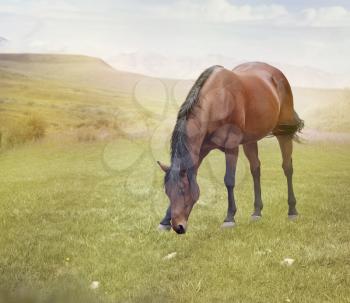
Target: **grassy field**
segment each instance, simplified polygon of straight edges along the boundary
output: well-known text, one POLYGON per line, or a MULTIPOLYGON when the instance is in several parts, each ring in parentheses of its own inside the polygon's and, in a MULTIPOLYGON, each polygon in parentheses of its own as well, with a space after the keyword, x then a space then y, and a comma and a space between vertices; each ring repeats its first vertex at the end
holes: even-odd
POLYGON ((184 236, 177 236, 174 232, 160 233, 155 229, 167 204, 162 188, 162 175, 153 158, 153 154, 146 150, 135 164, 140 148, 101 143, 60 146, 49 144, 22 147, 0 155, 1 234, 0 241, 0 283, 3 288, 15 292, 24 287, 33 290, 42 298, 67 287, 80 288, 101 301, 128 302, 350 302, 350 240, 349 233, 350 225, 349 184, 350 178, 349 146, 309 145, 297 145, 294 158, 295 168, 295 188, 301 217, 293 223, 287 220, 286 188, 277 144, 271 138, 261 146, 263 200, 265 204, 263 221, 252 223, 249 219, 252 203, 252 186, 246 159, 240 159, 236 192, 238 202, 237 227, 231 230, 219 229, 226 211, 226 195, 222 179, 224 172, 223 156, 219 153, 211 154, 200 171, 201 198, 190 219, 189 232, 184 236), (117 155, 125 170, 118 171, 110 156, 117 155), (286 257, 296 259, 290 268, 279 264, 286 257), (88 290, 91 281, 100 281, 98 290, 88 290), (162 259, 173 251, 177 253, 173 259, 167 260, 162 259))
MULTIPOLYGON (((147 132, 147 128, 143 123, 145 117, 152 118, 147 120, 153 128, 160 121, 168 117, 175 117, 178 108, 183 101, 193 82, 189 80, 158 79, 115 70, 99 59, 82 56, 54 55, 12 55, 0 54, 0 130, 15 121, 20 120, 34 112, 47 122, 47 132, 54 135, 58 133, 74 134, 85 131, 94 132, 98 138, 103 130, 115 135, 119 128, 132 124, 133 129, 137 128, 141 131, 147 132)), ((350 126, 347 114, 350 109, 350 95, 349 90, 332 90, 293 88, 295 103, 295 107, 300 116, 306 120, 308 127, 324 131, 349 132, 350 126)))
MULTIPOLYGON (((310 142, 294 145, 295 188, 300 217, 292 222, 287 219, 287 192, 278 145, 275 139, 265 139, 260 146, 264 209, 262 221, 250 222, 250 215, 253 205, 252 183, 248 164, 242 153, 239 160, 236 193, 238 208, 236 229, 222 230, 220 226, 226 214, 226 190, 223 183, 224 169, 224 155, 213 151, 203 162, 198 179, 201 190, 200 199, 190 217, 188 234, 180 237, 173 232, 161 233, 155 230, 168 204, 162 185, 163 175, 155 161, 168 162, 169 138, 177 108, 189 87, 190 81, 162 80, 116 71, 98 59, 77 56, 25 55, 0 55, 0 262, 0 302, 40 303, 101 302, 305 302, 350 302, 350 189, 350 143, 310 142), (45 136, 39 140, 30 140, 9 146, 6 140, 12 134, 27 128, 26 119, 33 114, 45 122, 45 136), (280 264, 286 257, 296 260, 290 267, 280 264), (81 133, 94 134, 90 139, 79 139, 81 133), (97 289, 89 288, 93 281, 100 282, 97 289), (176 252, 173 258, 164 258, 176 252)), ((322 131, 349 132, 349 91, 343 90, 294 89, 296 109, 309 127, 322 131)))

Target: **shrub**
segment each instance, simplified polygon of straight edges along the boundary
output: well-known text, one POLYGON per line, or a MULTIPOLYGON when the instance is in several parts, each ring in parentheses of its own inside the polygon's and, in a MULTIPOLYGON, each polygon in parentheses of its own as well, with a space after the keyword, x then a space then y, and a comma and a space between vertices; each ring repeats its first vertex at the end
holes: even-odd
POLYGON ((46 133, 47 125, 45 121, 39 116, 35 115, 32 115, 27 118, 26 125, 26 132, 25 130, 26 135, 26 139, 27 141, 32 140, 36 140, 40 139, 44 137, 46 133))
POLYGON ((0 125, 0 148, 11 148, 29 141, 35 141, 40 139, 44 137, 46 133, 47 125, 45 121, 41 117, 37 115, 30 115, 20 120, 12 121, 2 125, 0 125))

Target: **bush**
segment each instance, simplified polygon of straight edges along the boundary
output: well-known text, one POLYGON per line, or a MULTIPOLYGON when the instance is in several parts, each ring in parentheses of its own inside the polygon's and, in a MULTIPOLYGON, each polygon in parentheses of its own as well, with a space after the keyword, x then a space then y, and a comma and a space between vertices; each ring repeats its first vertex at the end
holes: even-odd
POLYGON ((12 121, 0 126, 0 148, 11 148, 17 145, 22 144, 26 142, 39 140, 44 137, 46 133, 47 125, 45 121, 41 117, 37 115, 30 115, 21 120, 12 121))
POLYGON ((26 122, 26 140, 36 140, 40 139, 44 137, 46 133, 47 125, 45 121, 40 117, 36 115, 30 115, 26 122))

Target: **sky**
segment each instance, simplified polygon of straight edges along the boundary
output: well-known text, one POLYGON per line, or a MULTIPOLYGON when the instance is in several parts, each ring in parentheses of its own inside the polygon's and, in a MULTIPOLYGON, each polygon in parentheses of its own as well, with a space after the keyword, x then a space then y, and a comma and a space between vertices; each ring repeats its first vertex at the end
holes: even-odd
POLYGON ((261 1, 255 0, 246 1, 236 0, 135 0, 124 1, 101 0, 97 1, 85 0, 68 1, 44 0, 39 1, 29 0, 0 0, 0 37, 8 39, 6 43, 0 39, 0 52, 18 52, 73 53, 102 57, 107 60, 119 55, 152 53, 167 57, 185 56, 194 58, 212 55, 219 55, 234 58, 238 61, 258 61, 277 62, 298 66, 307 66, 331 73, 350 75, 350 0, 314 0, 306 1, 296 0, 292 1, 270 0, 261 1))

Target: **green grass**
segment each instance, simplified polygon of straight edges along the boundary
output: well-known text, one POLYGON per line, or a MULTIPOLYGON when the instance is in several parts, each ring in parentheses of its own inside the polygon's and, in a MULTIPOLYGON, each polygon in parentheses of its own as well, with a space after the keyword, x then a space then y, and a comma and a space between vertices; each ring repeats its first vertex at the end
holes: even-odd
POLYGON ((214 152, 204 162, 199 174, 202 193, 200 201, 191 214, 188 233, 182 237, 173 233, 159 233, 155 229, 167 205, 167 200, 162 188, 162 173, 155 163, 154 155, 166 160, 166 152, 159 150, 151 152, 145 142, 135 142, 127 144, 101 143, 62 146, 46 143, 25 146, 0 154, 0 207, 0 283, 3 289, 14 293, 25 286, 42 299, 68 283, 102 301, 123 302, 290 302, 350 302, 350 262, 349 145, 296 145, 294 154, 295 182, 300 217, 295 223, 287 220, 286 186, 278 147, 274 139, 267 139, 261 147, 263 201, 265 206, 263 221, 252 223, 249 219, 253 200, 252 185, 247 162, 242 153, 239 162, 236 194, 238 206, 237 227, 231 230, 219 229, 226 211, 226 195, 223 183, 224 159, 222 153, 214 152), (295 259, 295 263, 290 267, 281 266, 280 262, 287 257, 295 259), (93 280, 100 281, 101 287, 94 291, 88 289, 93 280), (163 260, 164 255, 177 252, 173 259, 163 260))
MULTIPOLYGON (((185 94, 188 81, 160 80, 116 71, 97 59, 78 56, 26 55, 0 55, 0 132, 33 113, 47 122, 47 137, 42 141, 0 150, 0 302, 10 302, 2 293, 15 297, 11 302, 91 302, 189 302, 350 302, 350 236, 350 209, 349 198, 350 164, 348 144, 338 145, 327 143, 296 145, 294 154, 295 188, 300 216, 296 222, 287 221, 287 198, 286 181, 281 168, 281 156, 275 139, 266 139, 260 147, 264 216, 260 222, 250 222, 253 199, 252 183, 248 164, 242 153, 238 165, 236 193, 238 208, 236 229, 220 230, 227 206, 224 182, 224 155, 215 151, 203 162, 198 179, 202 194, 190 217, 188 234, 180 237, 174 233, 159 233, 156 229, 168 203, 162 184, 163 175, 155 160, 168 161, 169 138, 178 106, 185 94), (82 143, 66 139, 75 131, 94 135, 94 129, 114 129, 119 133, 110 140, 82 143), (287 257, 295 259, 295 263, 288 268, 279 263, 287 257), (88 289, 92 281, 100 281, 98 290, 88 289), (177 253, 173 260, 162 259, 173 251, 177 253), (175 84, 172 97, 170 89, 175 84), (169 95, 161 88, 165 86, 169 95)), ((296 109, 307 125, 321 130, 348 131, 349 91, 294 89, 296 109)))

